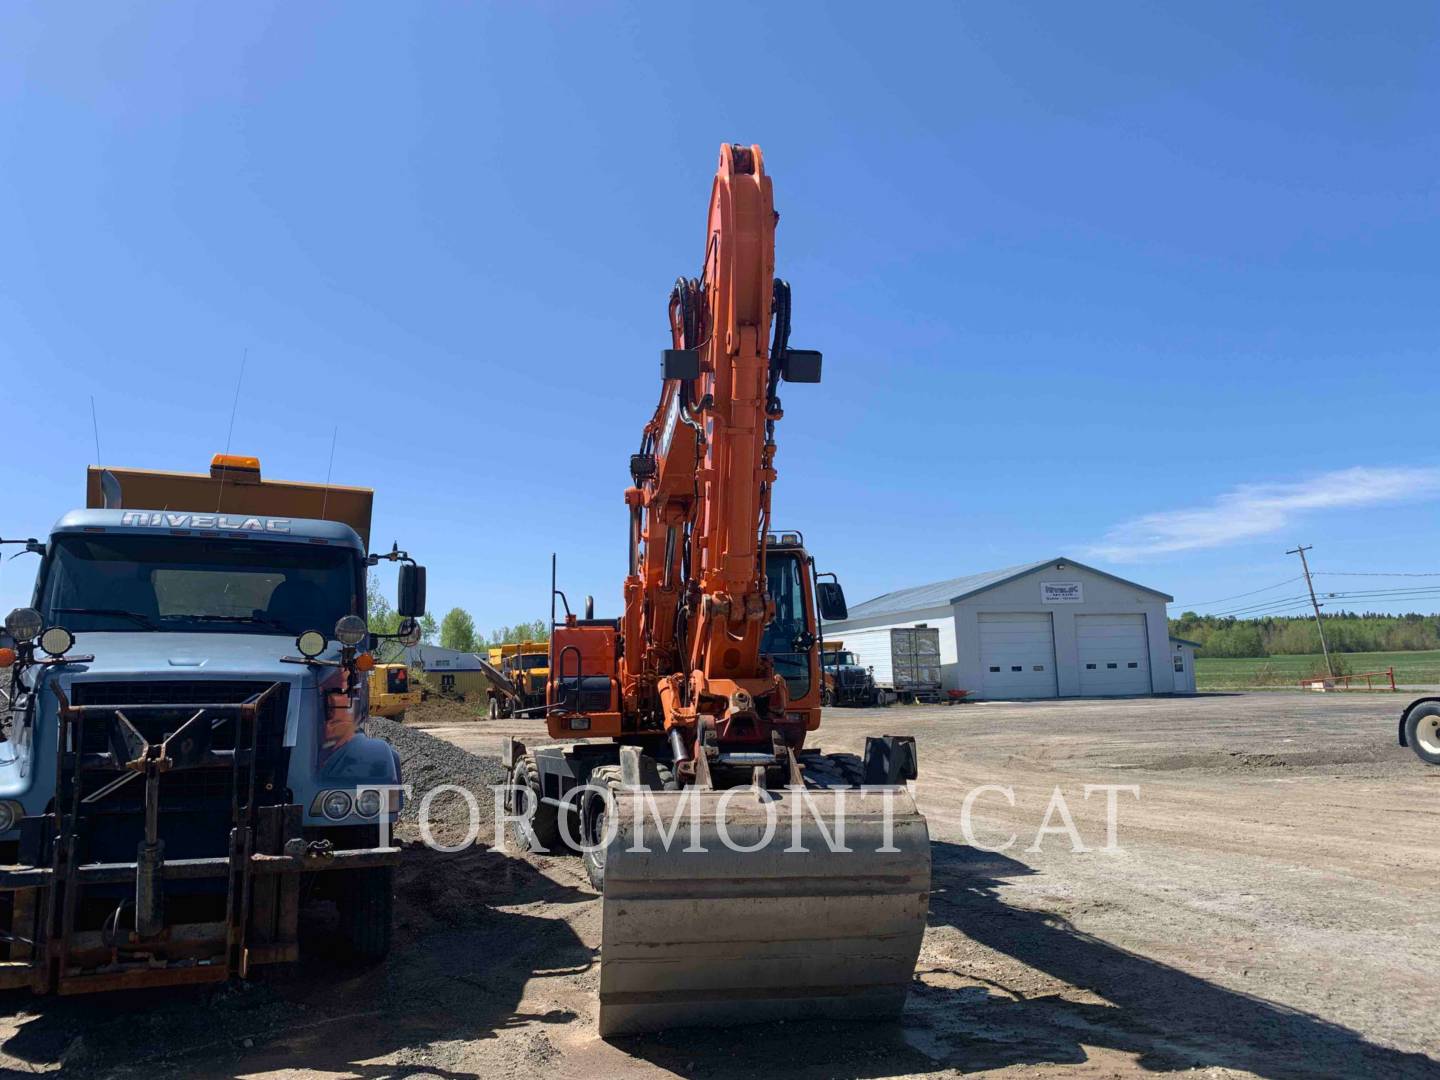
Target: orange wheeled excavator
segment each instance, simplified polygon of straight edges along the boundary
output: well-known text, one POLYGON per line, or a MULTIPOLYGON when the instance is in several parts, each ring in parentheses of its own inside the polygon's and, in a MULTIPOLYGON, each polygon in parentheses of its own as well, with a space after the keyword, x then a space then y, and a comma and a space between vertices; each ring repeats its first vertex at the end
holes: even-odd
POLYGON ((905 786, 918 767, 912 737, 870 737, 863 755, 823 754, 806 743, 821 720, 821 621, 846 617, 843 592, 832 574, 818 574, 799 533, 771 527, 780 384, 820 382, 821 354, 790 347, 791 289, 774 275, 775 212, 759 146, 724 145, 713 186, 701 276, 677 280, 668 305, 673 348, 663 350, 660 402, 630 463, 628 569, 621 620, 575 616, 559 590, 566 616, 552 628, 547 714, 550 737, 586 740, 535 746, 507 744, 513 813, 529 825, 516 833, 531 847, 579 846, 592 881, 604 894, 599 1026, 602 1034, 822 1016, 871 1017, 899 1012, 911 980, 927 915, 930 871, 928 831, 905 786))

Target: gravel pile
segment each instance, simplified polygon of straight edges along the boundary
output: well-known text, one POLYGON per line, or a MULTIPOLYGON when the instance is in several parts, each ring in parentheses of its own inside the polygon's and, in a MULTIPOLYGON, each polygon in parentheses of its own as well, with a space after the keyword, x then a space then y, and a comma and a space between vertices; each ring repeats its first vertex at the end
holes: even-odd
MULTIPOLYGON (((366 721, 366 733, 385 740, 395 747, 400 757, 403 783, 413 786, 412 795, 406 802, 400 818, 401 825, 414 825, 418 818, 419 806, 426 793, 442 785, 455 785, 474 793, 483 823, 494 819, 494 787, 505 782, 506 772, 498 757, 471 754, 448 742, 384 718, 372 717, 366 721)), ((431 804, 430 819, 438 823, 460 823, 468 819, 468 808, 462 796, 451 792, 436 797, 431 804)))

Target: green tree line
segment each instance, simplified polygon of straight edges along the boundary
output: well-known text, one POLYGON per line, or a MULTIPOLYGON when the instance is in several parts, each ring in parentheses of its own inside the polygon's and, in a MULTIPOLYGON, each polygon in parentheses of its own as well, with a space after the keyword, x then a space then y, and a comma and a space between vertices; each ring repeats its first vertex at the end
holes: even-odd
MULTIPOLYGON (((1204 616, 1188 611, 1169 621, 1171 635, 1199 643, 1197 655, 1209 657, 1256 657, 1315 654, 1321 651, 1319 631, 1312 616, 1272 616, 1244 619, 1204 616)), ((1415 614, 1394 615, 1370 613, 1322 613, 1326 644, 1332 653, 1440 650, 1440 616, 1415 614)))
POLYGON ((474 618, 462 608, 454 607, 441 619, 439 629, 439 644, 445 648, 472 652, 503 644, 530 641, 549 641, 549 623, 540 619, 511 626, 503 626, 485 635, 477 630, 474 618))
MULTIPOLYGON (((428 611, 420 620, 422 642, 429 644, 438 644, 445 648, 472 652, 503 644, 531 641, 548 641, 550 634, 548 622, 542 619, 497 628, 485 634, 478 631, 473 617, 462 608, 454 607, 438 621, 428 611)), ((368 626, 372 632, 383 635, 397 633, 402 619, 375 582, 371 581, 367 588, 368 626)), ((401 650, 394 642, 383 642, 380 648, 382 662, 393 659, 401 650)))

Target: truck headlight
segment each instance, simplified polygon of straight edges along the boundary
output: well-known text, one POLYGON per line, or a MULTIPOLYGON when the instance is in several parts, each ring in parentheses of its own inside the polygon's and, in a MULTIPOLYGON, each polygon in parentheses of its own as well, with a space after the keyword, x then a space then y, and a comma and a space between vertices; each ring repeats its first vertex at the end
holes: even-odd
POLYGON ((381 792, 374 789, 367 789, 360 792, 357 796, 355 802, 356 811, 363 817, 374 817, 379 814, 381 806, 381 792))
POLYGON ((11 801, 0 801, 0 833, 6 833, 15 828, 24 816, 23 808, 19 803, 11 801))
POLYGON ((43 620, 40 612, 33 608, 24 607, 15 609, 5 618, 5 628, 17 643, 29 642, 39 635, 43 627, 43 620))
POLYGON ((323 634, 314 630, 309 630, 300 634, 296 640, 296 649, 307 659, 313 659, 321 655, 326 649, 327 641, 323 634))
POLYGON ((72 648, 75 640, 73 634, 67 629, 61 626, 51 626, 40 635, 39 646, 48 655, 54 657, 61 657, 72 648))
POLYGON ((323 815, 332 820, 341 820, 350 815, 353 804, 350 794, 342 790, 330 790, 322 793, 316 800, 323 815))
POLYGON ((368 636, 368 629, 365 620, 355 615, 347 615, 338 620, 335 629, 335 636, 344 646, 358 646, 368 636))

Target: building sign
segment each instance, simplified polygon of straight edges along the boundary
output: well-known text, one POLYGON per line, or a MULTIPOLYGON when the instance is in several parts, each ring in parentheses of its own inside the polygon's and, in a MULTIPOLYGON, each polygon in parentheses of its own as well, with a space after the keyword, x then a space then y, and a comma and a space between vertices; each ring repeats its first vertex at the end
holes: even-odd
POLYGON ((1083 603, 1083 587, 1081 582, 1040 582, 1042 602, 1046 604, 1083 603))

